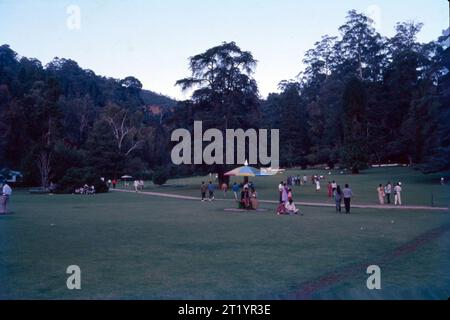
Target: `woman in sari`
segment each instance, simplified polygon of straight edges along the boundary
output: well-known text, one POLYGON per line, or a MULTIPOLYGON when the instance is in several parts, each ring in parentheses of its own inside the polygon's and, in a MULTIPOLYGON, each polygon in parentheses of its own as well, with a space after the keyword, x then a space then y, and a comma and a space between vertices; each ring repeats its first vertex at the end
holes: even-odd
POLYGON ((258 205, 257 194, 254 188, 251 189, 250 199, 251 207, 253 210, 257 210, 258 209, 258 205))

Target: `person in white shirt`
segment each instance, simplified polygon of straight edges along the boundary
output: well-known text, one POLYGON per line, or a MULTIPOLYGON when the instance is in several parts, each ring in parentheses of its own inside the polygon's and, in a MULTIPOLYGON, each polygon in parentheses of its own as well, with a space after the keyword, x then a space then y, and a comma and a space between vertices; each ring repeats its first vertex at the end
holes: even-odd
POLYGON ((385 187, 385 193, 387 204, 391 204, 391 200, 392 186, 391 182, 388 182, 386 186, 385 187))
POLYGON ((316 192, 319 192, 321 188, 320 181, 318 178, 316 181, 316 192))
POLYGON ((331 185, 333 193, 335 191, 336 191, 337 188, 337 184, 334 180, 331 185))
POLYGON ((397 205, 401 206, 402 204, 401 191, 402 193, 402 184, 400 182, 394 187, 395 201, 395 205, 397 205))
POLYGON ((278 188, 279 192, 279 201, 280 203, 284 202, 282 200, 282 195, 284 188, 284 183, 283 181, 279 184, 278 188))
POLYGON ((2 193, 3 199, 1 204, 0 202, 0 204, 2 208, 0 208, 0 213, 2 213, 6 214, 7 212, 7 205, 9 201, 10 196, 11 198, 12 191, 11 187, 5 182, 2 188, 2 193))
POLYGON ((135 192, 138 192, 139 190, 139 181, 138 180, 134 180, 134 184, 135 192))
POLYGON ((299 209, 297 209, 292 199, 291 199, 287 202, 286 202, 285 206, 287 214, 297 214, 299 213, 299 209))

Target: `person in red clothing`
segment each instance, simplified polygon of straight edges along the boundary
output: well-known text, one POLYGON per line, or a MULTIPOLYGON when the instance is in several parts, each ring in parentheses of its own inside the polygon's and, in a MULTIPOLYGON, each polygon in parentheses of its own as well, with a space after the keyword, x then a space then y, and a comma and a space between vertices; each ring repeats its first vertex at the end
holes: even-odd
POLYGON ((329 182, 328 185, 328 197, 331 197, 329 198, 333 197, 333 187, 331 182, 329 182))
POLYGON ((117 182, 116 179, 113 179, 112 182, 113 189, 117 188, 116 187, 117 182))

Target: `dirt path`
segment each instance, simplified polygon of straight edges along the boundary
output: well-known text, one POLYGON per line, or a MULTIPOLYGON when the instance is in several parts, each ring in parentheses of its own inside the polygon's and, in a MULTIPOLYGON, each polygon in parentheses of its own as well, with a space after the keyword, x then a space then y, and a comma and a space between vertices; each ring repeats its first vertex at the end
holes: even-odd
MULTIPOLYGON (((382 210, 386 209, 409 210, 417 210, 440 211, 449 211, 449 208, 442 207, 420 206, 404 206, 382 205, 358 204, 352 204, 352 208, 373 209, 377 209, 382 210)), ((186 200, 199 201, 201 198, 196 197, 165 193, 155 192, 149 192, 145 191, 143 192, 139 192, 139 194, 158 197, 186 200)), ((336 205, 329 203, 303 202, 296 202, 296 204, 300 206, 323 207, 330 207, 334 208, 336 205)), ((113 189, 111 190, 116 192, 131 193, 137 193, 133 190, 117 189, 113 189)), ((272 204, 276 205, 280 202, 277 201, 265 200, 259 200, 260 203, 272 204)), ((217 199, 214 201, 234 202, 234 199, 217 199)))

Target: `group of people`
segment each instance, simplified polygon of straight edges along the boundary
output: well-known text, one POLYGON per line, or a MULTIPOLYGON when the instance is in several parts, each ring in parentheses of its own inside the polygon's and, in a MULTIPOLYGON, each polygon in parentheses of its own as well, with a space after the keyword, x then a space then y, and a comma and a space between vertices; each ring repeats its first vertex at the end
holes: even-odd
POLYGON ((92 195, 96 193, 96 190, 94 186, 93 185, 89 186, 90 185, 86 184, 82 187, 78 188, 75 189, 75 194, 88 195, 92 195))
POLYGON ((279 195, 279 205, 277 209, 277 215, 286 215, 297 214, 299 213, 299 209, 297 209, 295 204, 293 200, 293 196, 292 189, 289 187, 287 182, 281 181, 278 187, 279 195))
POLYGON ((241 190, 240 195, 240 197, 236 198, 236 194, 234 191, 235 199, 238 201, 240 210, 241 209, 250 210, 257 210, 259 205, 258 202, 257 195, 255 187, 253 183, 246 183, 242 185, 239 185, 236 183, 233 184, 233 189, 238 191, 241 190))
MULTIPOLYGON (((235 199, 238 204, 240 209, 251 210, 257 210, 259 205, 257 198, 257 193, 253 182, 246 182, 238 185, 235 181, 231 189, 233 193, 235 199)), ((211 180, 207 185, 203 180, 200 187, 201 197, 202 202, 209 200, 210 201, 215 201, 215 192, 216 186, 211 180)), ((225 199, 226 198, 228 187, 227 183, 223 183, 220 188, 224 194, 225 199)))
POLYGON ((133 184, 135 191, 136 192, 143 191, 144 187, 145 187, 144 182, 143 180, 134 180, 133 184))
POLYGON ((378 198, 380 204, 382 205, 387 204, 391 204, 391 198, 392 192, 394 195, 394 203, 397 207, 402 205, 402 197, 401 195, 403 190, 401 181, 400 183, 399 181, 393 188, 393 185, 389 181, 384 187, 381 183, 377 188, 378 198))
POLYGON ((117 184, 117 180, 115 179, 109 179, 107 182, 108 189, 111 189, 111 186, 114 190, 115 189, 117 184))
POLYGON ((331 188, 332 196, 334 197, 336 209, 336 212, 341 213, 342 213, 342 202, 344 202, 344 205, 346 214, 349 214, 351 210, 351 200, 353 196, 353 194, 352 190, 348 184, 345 185, 344 189, 334 181, 332 181, 334 182, 328 185, 332 187, 331 188))
POLYGON ((202 202, 206 201, 207 198, 206 197, 207 191, 208 193, 208 200, 211 201, 215 200, 215 185, 211 182, 213 181, 209 181, 208 185, 204 182, 203 181, 200 187, 201 194, 201 198, 202 202))

